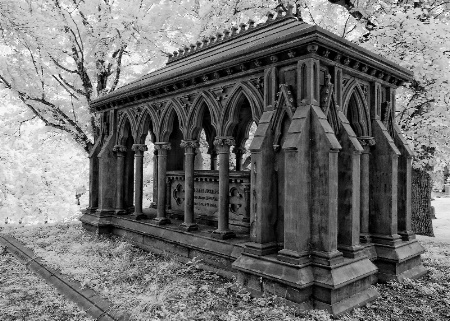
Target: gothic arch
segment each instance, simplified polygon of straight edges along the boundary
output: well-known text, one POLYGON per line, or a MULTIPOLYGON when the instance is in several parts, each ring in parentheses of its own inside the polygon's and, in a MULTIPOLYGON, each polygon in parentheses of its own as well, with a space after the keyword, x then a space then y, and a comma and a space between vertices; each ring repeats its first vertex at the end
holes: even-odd
POLYGON ((137 136, 136 142, 139 144, 145 144, 145 139, 150 129, 151 129, 152 133, 152 141, 154 141, 154 137, 159 130, 159 119, 157 114, 154 109, 150 108, 150 106, 146 105, 137 122, 137 133, 136 138, 137 136))
POLYGON ((177 115, 180 126, 180 130, 185 134, 185 124, 186 116, 184 111, 174 99, 173 99, 167 103, 161 115, 161 119, 158 138, 160 142, 165 142, 169 140, 169 137, 173 129, 173 124, 175 115, 177 115))
POLYGON ((221 125, 218 132, 222 136, 231 136, 234 128, 238 121, 238 114, 237 110, 239 105, 243 98, 247 99, 250 105, 252 116, 253 121, 257 124, 259 123, 259 120, 264 110, 263 98, 259 92, 251 83, 247 82, 243 82, 235 85, 230 94, 222 113, 221 118, 221 125))
POLYGON ((364 98, 364 94, 356 79, 352 79, 348 84, 344 90, 342 110, 344 114, 348 119, 355 132, 359 136, 371 136, 371 128, 369 110, 366 99, 364 98))
POLYGON ((119 119, 118 126, 118 130, 117 145, 124 145, 126 140, 127 140, 129 132, 131 132, 131 135, 134 141, 136 141, 136 135, 137 125, 135 119, 132 115, 129 110, 125 110, 127 111, 123 111, 123 113, 119 119), (130 127, 129 126, 130 131, 128 130, 127 125, 127 123, 130 127))
POLYGON ((280 89, 277 101, 275 103, 274 110, 274 115, 272 123, 272 130, 274 134, 274 145, 280 145, 280 139, 281 139, 283 123, 286 116, 291 121, 296 109, 295 103, 295 99, 293 97, 291 89, 288 85, 282 84, 284 85, 280 85, 280 89))
POLYGON ((218 127, 220 108, 216 101, 210 92, 202 91, 195 99, 189 112, 187 118, 186 138, 192 138, 197 137, 202 127, 202 117, 199 117, 204 113, 204 108, 208 109, 211 116, 211 124, 215 131, 218 132, 218 127))

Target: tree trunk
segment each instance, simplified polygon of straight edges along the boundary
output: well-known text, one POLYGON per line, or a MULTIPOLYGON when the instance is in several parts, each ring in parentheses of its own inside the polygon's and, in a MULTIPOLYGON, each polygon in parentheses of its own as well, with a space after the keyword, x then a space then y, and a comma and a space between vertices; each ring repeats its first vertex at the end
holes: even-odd
POLYGON ((430 175, 425 170, 413 169, 412 182, 412 228, 415 233, 428 236, 434 236, 431 213, 431 199, 432 181, 430 175))

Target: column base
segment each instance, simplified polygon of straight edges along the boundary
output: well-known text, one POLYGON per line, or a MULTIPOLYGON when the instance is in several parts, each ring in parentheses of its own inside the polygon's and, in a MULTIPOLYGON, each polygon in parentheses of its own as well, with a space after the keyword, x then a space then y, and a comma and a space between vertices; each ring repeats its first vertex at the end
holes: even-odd
POLYGON ((143 213, 134 213, 136 216, 136 220, 140 220, 149 219, 148 215, 147 215, 143 213))
POLYGON ((82 213, 86 213, 90 214, 95 213, 98 208, 99 207, 88 207, 84 210, 82 210, 82 213))
POLYGON ((416 239, 416 236, 414 232, 409 230, 410 231, 398 231, 398 233, 401 237, 403 241, 411 241, 416 239))
POLYGON ((171 223, 170 219, 164 217, 160 218, 162 217, 157 217, 154 219, 154 223, 156 223, 158 225, 166 225, 171 223))
POLYGON ((287 249, 282 249, 282 250, 278 252, 278 254, 277 259, 280 261, 285 262, 290 264, 299 265, 305 264, 309 262, 310 262, 309 251, 305 251, 301 253, 287 249))
POLYGON ((115 212, 116 215, 125 215, 128 213, 123 209, 116 209, 115 212))
POLYGON ((189 232, 190 231, 197 231, 198 229, 198 225, 194 223, 182 223, 180 226, 182 229, 189 232))
POLYGON ((311 254, 312 261, 315 265, 328 266, 333 266, 342 263, 344 259, 343 254, 339 251, 335 250, 337 251, 328 252, 316 251, 312 251, 311 254))
POLYGON ((342 252, 344 257, 351 258, 359 258, 365 256, 364 249, 364 247, 360 245, 349 246, 343 245, 339 245, 338 248, 339 251, 342 252))
POLYGON ((229 230, 225 231, 214 230, 211 234, 212 237, 218 239, 222 239, 222 240, 234 238, 236 237, 235 233, 229 230))
POLYGON ((275 253, 278 249, 278 246, 276 242, 264 243, 263 243, 250 242, 245 244, 245 247, 244 252, 247 253, 259 256, 262 256, 275 253))
POLYGON ((365 243, 363 244, 370 243, 372 242, 371 237, 369 233, 361 233, 360 236, 360 243, 365 243))

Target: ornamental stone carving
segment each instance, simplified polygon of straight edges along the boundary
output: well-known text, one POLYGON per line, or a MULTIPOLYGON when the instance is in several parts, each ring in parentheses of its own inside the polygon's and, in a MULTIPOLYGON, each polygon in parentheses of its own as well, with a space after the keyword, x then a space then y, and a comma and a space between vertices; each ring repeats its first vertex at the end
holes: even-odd
POLYGON ((180 147, 185 148, 194 148, 194 149, 199 147, 200 146, 198 141, 194 140, 190 140, 186 141, 187 140, 181 140, 181 142, 180 147))
POLYGON ((171 150, 171 146, 169 142, 158 142, 156 143, 155 144, 155 149, 160 150, 171 150))
POLYGON ((376 142, 375 141, 374 137, 368 136, 361 136, 357 138, 361 145, 362 146, 370 146, 368 147, 374 146, 376 142))
POLYGON ((132 146, 132 150, 135 152, 140 152, 138 151, 143 152, 148 151, 148 149, 147 145, 143 144, 133 144, 132 146))
POLYGON ((215 146, 223 146, 227 145, 229 146, 233 146, 235 145, 235 141, 233 137, 229 136, 219 136, 215 138, 214 143, 215 146))
POLYGON ((115 145, 113 148, 113 152, 123 153, 127 151, 127 150, 126 146, 120 145, 115 145))

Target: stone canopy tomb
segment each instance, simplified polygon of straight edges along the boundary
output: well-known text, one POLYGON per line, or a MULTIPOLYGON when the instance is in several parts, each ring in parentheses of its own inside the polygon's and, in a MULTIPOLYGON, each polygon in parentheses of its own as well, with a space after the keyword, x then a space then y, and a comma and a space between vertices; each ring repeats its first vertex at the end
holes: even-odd
POLYGON ((279 8, 276 15, 269 14, 266 22, 258 25, 251 21, 185 47, 171 55, 166 66, 93 101, 90 106, 101 116, 101 132, 90 156, 90 204, 80 219, 87 230, 122 236, 145 250, 175 252, 182 259, 201 258, 204 267, 226 275, 236 274, 239 281, 254 293, 269 292, 297 303, 302 307, 326 309, 337 314, 376 298, 378 293, 371 285, 375 282, 417 277, 425 273, 420 254, 424 252, 411 229, 411 169, 412 153, 394 121, 396 88, 413 77, 411 72, 316 26, 307 25, 292 14, 292 7, 279 8), (143 186, 143 159, 148 149, 146 139, 154 145, 153 187, 143 186), (208 151, 208 168, 198 166, 200 133, 208 151), (144 189, 153 189, 153 203, 143 204, 144 189), (257 128, 249 146, 252 124, 257 128))

